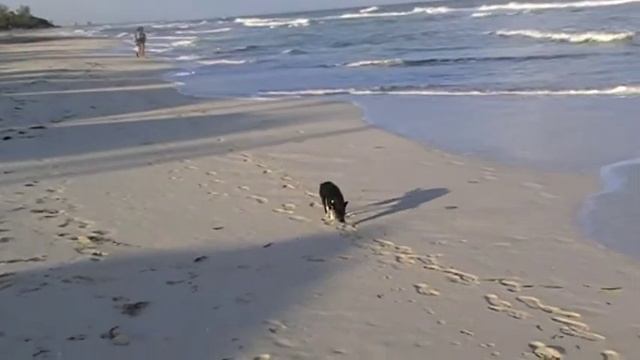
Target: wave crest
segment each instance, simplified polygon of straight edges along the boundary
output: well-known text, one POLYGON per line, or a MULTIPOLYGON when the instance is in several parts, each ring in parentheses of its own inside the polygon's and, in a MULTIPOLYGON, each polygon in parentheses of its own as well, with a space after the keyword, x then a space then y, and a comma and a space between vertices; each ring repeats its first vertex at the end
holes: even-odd
POLYGON ((635 33, 627 31, 623 32, 584 32, 580 33, 554 32, 547 32, 535 30, 498 30, 495 34, 500 36, 509 37, 526 37, 536 39, 575 43, 596 42, 609 42, 631 40, 635 35, 635 33))
POLYGON ((348 13, 340 15, 336 17, 330 17, 327 19, 353 19, 364 18, 387 17, 394 17, 414 15, 421 14, 442 14, 450 12, 454 10, 454 9, 447 7, 415 7, 412 11, 398 12, 368 12, 348 13))
POLYGON ((387 66, 400 65, 405 62, 401 59, 383 59, 381 60, 366 60, 348 63, 343 66, 348 67, 357 67, 378 66, 387 66))
POLYGON ((249 60, 239 60, 221 59, 217 59, 215 60, 206 60, 198 61, 199 64, 204 65, 239 65, 244 64, 249 62, 249 60))
POLYGON ((344 95, 383 95, 406 96, 640 96, 640 85, 636 86, 632 85, 620 85, 614 87, 599 89, 590 89, 538 90, 534 89, 528 90, 449 90, 395 87, 382 87, 371 89, 357 89, 353 88, 335 89, 315 89, 284 91, 271 91, 263 92, 262 95, 273 96, 311 96, 344 95))
POLYGON ((375 6, 371 6, 373 7, 364 8, 366 9, 362 9, 358 12, 363 13, 369 13, 374 12, 379 10, 379 7, 375 6))
POLYGON ((477 8, 477 11, 483 12, 487 12, 505 10, 546 10, 553 9, 576 8, 582 8, 597 7, 621 5, 640 2, 640 0, 587 0, 585 1, 550 2, 548 3, 526 3, 512 2, 504 4, 488 5, 483 5, 477 8))
POLYGON ((176 34, 189 35, 207 34, 227 32, 233 30, 230 28, 218 28, 220 29, 202 30, 181 30, 175 31, 176 34))
POLYGON ((305 18, 291 19, 265 18, 266 19, 258 18, 238 18, 234 20, 235 23, 239 23, 247 27, 268 27, 272 28, 283 27, 305 27, 310 24, 310 20, 305 18))

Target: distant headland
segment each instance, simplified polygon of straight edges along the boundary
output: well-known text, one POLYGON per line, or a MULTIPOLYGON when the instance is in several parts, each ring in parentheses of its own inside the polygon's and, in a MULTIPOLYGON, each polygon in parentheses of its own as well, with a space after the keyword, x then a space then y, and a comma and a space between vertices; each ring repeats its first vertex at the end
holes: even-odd
POLYGON ((14 10, 11 10, 8 6, 0 4, 0 31, 3 31, 15 29, 42 29, 55 27, 55 25, 49 21, 32 15, 29 6, 21 6, 14 10))

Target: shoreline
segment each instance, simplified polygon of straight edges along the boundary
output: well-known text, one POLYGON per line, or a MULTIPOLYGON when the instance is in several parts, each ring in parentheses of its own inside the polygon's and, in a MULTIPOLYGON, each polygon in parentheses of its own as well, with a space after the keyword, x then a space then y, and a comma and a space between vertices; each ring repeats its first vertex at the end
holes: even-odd
POLYGON ((166 66, 119 57, 64 58, 57 65, 77 72, 42 69, 43 62, 72 45, 32 50, 40 55, 20 66, 29 73, 1 73, 0 80, 15 91, 0 98, 5 117, 1 128, 15 128, 11 139, 1 142, 0 187, 3 214, 0 236, 13 238, 1 244, 0 308, 7 309, 7 321, 0 325, 0 347, 16 359, 44 350, 67 359, 80 359, 96 352, 98 358, 139 358, 151 355, 158 359, 219 357, 252 358, 266 352, 274 358, 385 358, 390 354, 407 359, 424 358, 424 354, 447 358, 535 358, 529 343, 536 341, 565 349, 568 358, 600 359, 602 351, 613 350, 628 356, 636 352, 640 320, 634 309, 640 290, 636 281, 640 266, 625 256, 600 248, 580 235, 575 216, 584 195, 596 189, 596 178, 510 167, 438 151, 369 125, 355 105, 324 99, 279 100, 275 101, 205 100, 184 96, 155 76, 166 66), (327 177, 340 185, 351 205, 357 229, 338 230, 321 224, 315 186, 327 177), (127 337, 105 337, 99 336, 115 326, 127 337), (30 72, 48 74, 31 84, 30 72))

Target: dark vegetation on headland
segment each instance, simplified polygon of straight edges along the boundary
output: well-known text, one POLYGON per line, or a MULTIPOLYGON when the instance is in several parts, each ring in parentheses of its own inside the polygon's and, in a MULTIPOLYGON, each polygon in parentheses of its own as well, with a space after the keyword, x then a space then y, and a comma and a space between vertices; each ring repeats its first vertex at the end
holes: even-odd
POLYGON ((28 6, 21 6, 15 10, 11 10, 7 5, 0 4, 0 31, 15 29, 42 29, 55 27, 51 22, 45 19, 33 16, 28 6))

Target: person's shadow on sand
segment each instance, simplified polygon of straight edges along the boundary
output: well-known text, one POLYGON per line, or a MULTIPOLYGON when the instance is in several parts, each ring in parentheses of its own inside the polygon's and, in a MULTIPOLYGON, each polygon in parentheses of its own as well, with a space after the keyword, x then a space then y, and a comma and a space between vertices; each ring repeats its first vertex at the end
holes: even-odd
POLYGON ((417 208, 425 203, 446 195, 451 191, 445 188, 437 188, 427 189, 417 188, 407 192, 402 196, 370 204, 366 207, 374 207, 387 206, 384 210, 368 217, 355 222, 354 225, 358 225, 370 221, 399 212, 417 208))

